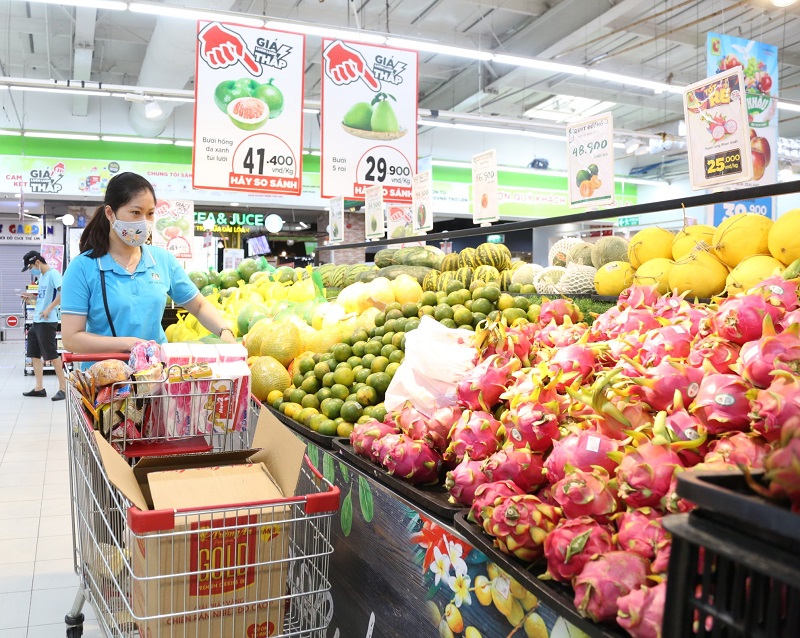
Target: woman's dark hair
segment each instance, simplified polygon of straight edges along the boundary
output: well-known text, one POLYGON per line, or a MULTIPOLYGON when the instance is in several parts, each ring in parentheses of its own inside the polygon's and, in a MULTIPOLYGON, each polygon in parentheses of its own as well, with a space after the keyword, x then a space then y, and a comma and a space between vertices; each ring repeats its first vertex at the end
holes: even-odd
POLYGON ((121 207, 126 205, 135 197, 144 191, 150 192, 156 201, 155 191, 151 183, 143 177, 133 172, 123 172, 113 177, 107 184, 103 205, 97 208, 93 216, 82 233, 79 244, 80 253, 91 251, 89 257, 95 259, 102 257, 108 253, 110 241, 109 236, 111 228, 110 223, 104 212, 105 206, 109 206, 115 213, 121 207))

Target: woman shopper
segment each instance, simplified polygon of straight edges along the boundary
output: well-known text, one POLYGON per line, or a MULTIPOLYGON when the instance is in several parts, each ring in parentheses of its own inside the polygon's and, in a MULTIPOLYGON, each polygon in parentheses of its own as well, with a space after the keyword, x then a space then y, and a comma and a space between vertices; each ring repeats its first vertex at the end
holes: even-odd
POLYGON ((62 296, 62 339, 66 350, 77 353, 126 352, 139 340, 153 340, 162 344, 166 339, 161 323, 167 295, 195 316, 203 326, 226 342, 235 343, 234 335, 216 308, 203 297, 173 255, 164 249, 145 244, 151 234, 156 203, 153 186, 143 177, 130 171, 114 176, 108 183, 103 205, 98 208, 82 234, 79 245, 81 254, 70 262, 63 279, 62 296))

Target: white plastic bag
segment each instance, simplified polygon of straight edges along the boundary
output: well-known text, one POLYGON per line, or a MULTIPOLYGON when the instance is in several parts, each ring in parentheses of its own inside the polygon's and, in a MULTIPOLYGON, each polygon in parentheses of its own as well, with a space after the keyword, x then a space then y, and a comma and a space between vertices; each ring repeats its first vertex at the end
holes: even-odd
POLYGON ((456 405, 456 384, 475 366, 476 350, 471 344, 474 332, 447 328, 429 316, 423 316, 418 328, 406 335, 405 359, 394 376, 386 392, 384 404, 388 412, 400 410, 409 400, 415 409, 427 416, 431 416, 436 409, 456 405))

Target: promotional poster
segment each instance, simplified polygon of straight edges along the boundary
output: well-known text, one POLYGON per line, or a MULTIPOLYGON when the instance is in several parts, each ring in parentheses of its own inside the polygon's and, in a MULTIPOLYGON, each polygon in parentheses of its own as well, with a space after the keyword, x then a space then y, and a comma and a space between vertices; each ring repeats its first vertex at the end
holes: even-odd
POLYGON ((383 188, 379 185, 370 186, 365 189, 365 239, 379 239, 384 237, 385 233, 384 208, 383 188))
POLYGON ((568 179, 570 206, 575 207, 602 205, 613 205, 615 201, 613 126, 613 117, 610 112, 570 125, 567 128, 567 141, 568 179))
POLYGON ((330 207, 329 210, 329 243, 341 243, 344 239, 344 199, 341 197, 336 197, 329 200, 330 207))
POLYGON ((192 248, 194 233, 194 202, 185 200, 169 200, 157 199, 155 214, 155 221, 152 236, 152 245, 168 249, 177 259, 185 260, 192 258, 192 248))
POLYGON ((496 150, 494 149, 472 156, 472 197, 473 223, 480 224, 494 222, 499 220, 498 190, 497 159, 496 150))
POLYGON ((414 234, 430 232, 433 228, 432 190, 433 192, 432 175, 431 170, 426 170, 416 174, 413 178, 412 195, 412 222, 414 234))

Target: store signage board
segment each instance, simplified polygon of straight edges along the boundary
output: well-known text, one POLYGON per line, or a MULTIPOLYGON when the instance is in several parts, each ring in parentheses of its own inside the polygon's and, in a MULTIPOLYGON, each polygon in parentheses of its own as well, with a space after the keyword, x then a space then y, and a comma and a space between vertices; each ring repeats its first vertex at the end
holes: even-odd
POLYGON ((223 251, 223 269, 236 269, 244 258, 244 249, 225 248, 223 251))
POLYGON ((334 197, 329 200, 329 243, 341 243, 344 239, 344 197, 334 197))
POLYGON ((687 124, 687 142, 691 185, 694 190, 711 188, 728 184, 745 182, 753 178, 752 156, 750 152, 750 137, 744 87, 744 77, 741 67, 736 67, 686 87, 683 94, 685 119, 687 124))
POLYGON ((618 218, 617 222, 617 226, 621 227, 625 227, 638 226, 640 223, 639 217, 622 217, 618 218))
POLYGON ((472 156, 472 201, 473 221, 476 225, 499 221, 497 156, 495 148, 472 156))
POLYGON ((217 22, 199 21, 197 38, 193 161, 193 187, 201 189, 234 190, 265 194, 298 195, 302 192, 302 160, 305 39, 304 35, 217 22))
POLYGON ((369 240, 374 239, 380 239, 384 237, 385 232, 383 187, 379 183, 378 185, 368 186, 365 190, 365 238, 369 240))
POLYGON ((63 273, 64 267, 64 244, 47 244, 43 243, 40 248, 40 252, 48 265, 59 273, 63 273))
MULTIPOLYGON (((414 227, 412 220, 414 216, 412 207, 397 205, 386 205, 386 214, 387 236, 390 238, 397 238, 408 237, 420 234, 414 227)), ((420 242, 410 242, 399 244, 394 244, 393 247, 399 248, 417 246, 425 246, 425 241, 420 242)))
POLYGON ((715 204, 713 207, 713 225, 717 226, 727 218, 737 214, 747 213, 758 214, 773 219, 773 197, 765 197, 715 204))
POLYGON ((613 123, 612 113, 606 113, 567 126, 567 154, 569 201, 570 207, 579 207, 609 205, 614 205, 615 201, 613 123))
POLYGON ((155 214, 155 222, 152 235, 152 245, 168 249, 177 259, 184 260, 191 259, 193 254, 194 220, 194 202, 187 200, 173 200, 157 199, 155 214))
POLYGON ((414 234, 425 233, 433 230, 433 207, 432 198, 433 186, 431 169, 415 174, 412 181, 412 225, 414 234))
POLYGON ((411 204, 411 179, 417 164, 417 127, 418 53, 414 51, 322 38, 321 139, 321 192, 323 197, 343 196, 349 199, 365 200, 365 188, 375 184, 383 186, 383 200, 387 202, 411 204))

